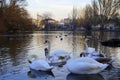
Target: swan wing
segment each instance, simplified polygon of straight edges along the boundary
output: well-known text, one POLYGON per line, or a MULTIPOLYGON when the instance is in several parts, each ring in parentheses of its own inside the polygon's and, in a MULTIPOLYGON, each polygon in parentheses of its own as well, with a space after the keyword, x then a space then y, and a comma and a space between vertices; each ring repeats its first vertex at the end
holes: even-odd
POLYGON ((31 65, 30 63, 30 68, 37 70, 47 71, 48 70, 52 69, 52 68, 48 63, 46 60, 35 60, 37 61, 33 61, 31 65))
POLYGON ((52 57, 57 56, 63 56, 68 55, 68 52, 64 50, 56 50, 50 53, 52 54, 49 56, 54 56, 52 57))
POLYGON ((100 72, 106 68, 108 66, 106 64, 102 64, 98 62, 91 58, 80 58, 76 59, 72 59, 67 62, 67 67, 70 72, 78 74, 95 74, 100 72))
POLYGON ((102 64, 98 62, 92 58, 88 57, 80 57, 82 58, 78 58, 71 61, 80 62, 90 63, 93 64, 93 63, 96 64, 100 64, 98 65, 102 64))
POLYGON ((67 51, 63 50, 56 50, 51 53, 50 54, 50 59, 48 59, 52 62, 61 62, 69 59, 70 56, 69 55, 67 51), (61 58, 62 57, 64 58, 61 58))

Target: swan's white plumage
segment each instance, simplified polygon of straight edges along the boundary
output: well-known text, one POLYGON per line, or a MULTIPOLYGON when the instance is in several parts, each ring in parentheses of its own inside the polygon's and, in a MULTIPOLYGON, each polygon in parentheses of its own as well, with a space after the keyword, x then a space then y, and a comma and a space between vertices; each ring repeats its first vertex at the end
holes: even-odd
POLYGON ((104 64, 100 63, 95 60, 91 58, 86 57, 82 57, 82 58, 73 59, 69 60, 68 61, 66 65, 68 70, 73 73, 78 74, 95 74, 100 72, 105 69, 108 65, 109 64, 104 64))
POLYGON ((90 53, 85 57, 89 57, 95 59, 101 58, 100 57, 100 53, 95 51, 96 52, 90 53))
POLYGON ((86 53, 87 53, 91 54, 95 52, 95 48, 89 47, 86 49, 86 53))
POLYGON ((60 49, 56 50, 50 53, 50 59, 49 57, 50 62, 54 63, 67 61, 70 57, 70 55, 67 51, 63 50, 58 50, 60 49), (63 59, 60 59, 60 57, 63 57, 63 59))
POLYGON ((30 65, 30 68, 36 70, 46 71, 51 69, 54 68, 50 66, 46 60, 42 59, 41 60, 37 60, 33 61, 30 65))
POLYGON ((56 50, 50 53, 50 56, 64 56, 68 55, 68 52, 64 50, 63 50, 60 49, 56 50))
POLYGON ((96 49, 92 47, 88 47, 87 41, 90 40, 86 38, 85 41, 85 48, 86 46, 85 52, 84 52, 86 57, 89 57, 95 59, 102 57, 99 55, 103 55, 101 56, 106 57, 105 54, 103 54, 94 50, 96 49))
POLYGON ((49 40, 46 40, 47 48, 48 50, 48 54, 47 54, 49 57, 48 62, 55 63, 59 62, 57 63, 62 62, 63 62, 67 61, 70 57, 70 55, 67 51, 60 49, 54 51, 50 53, 50 49, 51 45, 49 40), (59 58, 61 57, 65 59, 63 59, 59 58))

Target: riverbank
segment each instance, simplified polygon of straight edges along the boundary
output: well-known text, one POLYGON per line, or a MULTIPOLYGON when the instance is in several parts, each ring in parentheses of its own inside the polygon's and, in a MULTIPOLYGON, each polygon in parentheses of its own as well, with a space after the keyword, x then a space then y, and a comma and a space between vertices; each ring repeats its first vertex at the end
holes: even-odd
MULTIPOLYGON (((39 30, 39 31, 37 30, 35 31, 30 31, 18 32, 9 33, 5 32, 4 33, 0 33, 0 35, 7 35, 18 34, 16 35, 23 34, 31 34, 35 32, 42 32, 40 31, 44 32, 46 31, 44 30, 39 30)), ((120 32, 119 28, 118 30, 90 30, 86 32, 96 32, 96 31, 99 32, 120 32)), ((51 32, 52 31, 74 31, 72 30, 46 30, 51 32)), ((87 31, 85 30, 76 30, 76 32, 85 32, 87 31)))

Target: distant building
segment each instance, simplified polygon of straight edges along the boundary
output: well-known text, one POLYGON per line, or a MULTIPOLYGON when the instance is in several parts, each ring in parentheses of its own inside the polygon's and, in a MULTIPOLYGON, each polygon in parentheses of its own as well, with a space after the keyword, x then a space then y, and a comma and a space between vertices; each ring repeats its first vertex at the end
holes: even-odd
POLYGON ((71 19, 69 18, 65 18, 64 20, 64 24, 67 25, 71 23, 71 19))
POLYGON ((51 18, 45 18, 47 19, 43 19, 42 22, 44 25, 44 30, 49 30, 53 29, 56 23, 56 20, 51 18))

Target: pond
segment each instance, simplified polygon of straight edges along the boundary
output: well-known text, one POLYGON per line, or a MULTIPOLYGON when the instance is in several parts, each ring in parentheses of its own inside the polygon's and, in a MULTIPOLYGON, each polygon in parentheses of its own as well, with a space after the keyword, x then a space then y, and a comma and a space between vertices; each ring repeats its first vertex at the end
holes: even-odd
POLYGON ((39 32, 34 32, 33 34, 29 34, 7 35, 0 35, 0 80, 119 80, 120 78, 120 47, 106 47, 101 45, 100 42, 100 41, 104 41, 112 38, 116 38, 120 39, 120 33, 118 32, 93 32, 89 33, 83 32, 78 32, 74 33, 70 31, 54 31, 46 32, 43 31, 39 32), (33 54, 37 55, 39 59, 45 58, 44 49, 46 47, 44 44, 45 40, 47 39, 50 41, 51 45, 50 52, 51 52, 57 49, 62 49, 73 53, 74 58, 79 57, 80 53, 84 51, 85 47, 84 45, 85 37, 86 35, 92 39, 89 40, 88 45, 95 48, 96 48, 97 51, 103 52, 110 56, 116 57, 116 61, 113 64, 114 68, 113 68, 110 70, 106 70, 100 73, 100 76, 99 74, 95 75, 79 75, 69 74, 69 70, 68 72, 65 66, 61 67, 63 68, 57 67, 56 66, 53 70, 54 75, 55 73, 55 78, 51 77, 53 76, 45 75, 39 76, 36 78, 31 78, 27 76, 27 73, 29 70, 28 56, 32 55, 33 54), (91 38, 92 36, 94 38, 91 38))

